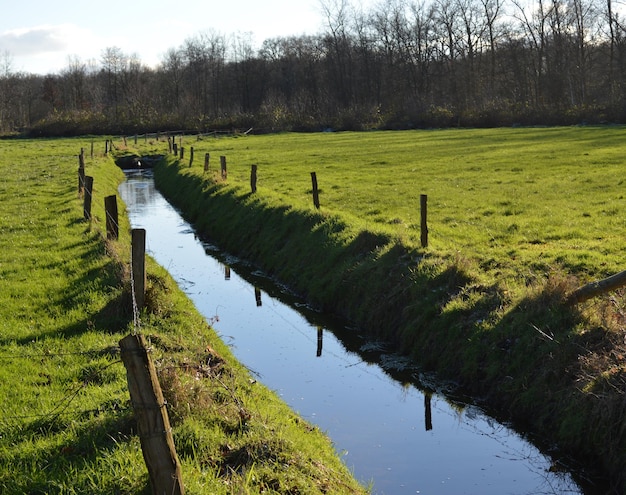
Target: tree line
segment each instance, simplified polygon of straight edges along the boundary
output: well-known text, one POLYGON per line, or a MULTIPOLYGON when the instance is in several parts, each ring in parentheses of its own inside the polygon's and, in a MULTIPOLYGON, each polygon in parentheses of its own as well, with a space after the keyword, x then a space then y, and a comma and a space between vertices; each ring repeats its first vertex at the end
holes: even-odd
POLYGON ((321 0, 325 26, 318 34, 268 39, 255 48, 249 33, 226 35, 212 30, 191 36, 181 46, 169 49, 156 68, 146 67, 137 56, 126 54, 114 46, 104 49, 98 62, 85 63, 74 56, 60 73, 43 76, 12 71, 9 55, 0 64, 0 130, 6 132, 27 130, 36 135, 65 135, 91 133, 131 133, 173 129, 196 131, 253 127, 259 131, 345 129, 386 129, 424 127, 594 123, 626 121, 626 32, 616 0, 386 0, 369 9, 355 7, 347 0, 321 0))

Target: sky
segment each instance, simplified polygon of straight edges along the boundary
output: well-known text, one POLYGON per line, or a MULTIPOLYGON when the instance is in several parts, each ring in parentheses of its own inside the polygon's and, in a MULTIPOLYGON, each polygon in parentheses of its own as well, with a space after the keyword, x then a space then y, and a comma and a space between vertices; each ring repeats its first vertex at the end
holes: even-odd
POLYGON ((37 74, 59 73, 68 67, 71 59, 99 64, 105 48, 118 47, 126 55, 137 54, 143 63, 150 66, 156 66, 169 49, 181 47, 185 40, 199 34, 215 32, 221 34, 252 33, 252 41, 257 48, 264 40, 272 37, 320 33, 325 25, 320 0, 185 0, 180 2, 157 0, 108 0, 104 2, 93 2, 82 0, 6 0, 0 20, 0 71, 22 72, 37 74))

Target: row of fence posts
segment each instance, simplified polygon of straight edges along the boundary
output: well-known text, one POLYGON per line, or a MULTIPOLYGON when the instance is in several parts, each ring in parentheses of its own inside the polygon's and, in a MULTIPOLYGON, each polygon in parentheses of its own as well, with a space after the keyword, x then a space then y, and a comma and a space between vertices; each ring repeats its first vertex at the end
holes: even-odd
MULTIPOLYGON (((138 427, 138 431, 143 455, 148 471, 153 495, 184 495, 184 489, 181 469, 174 443, 165 401, 155 368, 150 356, 150 348, 141 334, 131 334, 119 341, 122 362, 126 369, 129 392, 138 427)), ((146 229, 131 229, 131 265, 133 314, 138 313, 145 304, 146 277, 145 262, 146 229)), ((91 221, 91 206, 93 194, 93 177, 85 175, 84 148, 79 155, 78 184, 78 194, 84 198, 84 212, 85 220, 91 221)), ((116 194, 105 197, 106 231, 107 239, 114 240, 119 239, 118 207, 116 194)), ((104 151, 110 150, 108 140, 104 151)))
MULTIPOLYGON (((156 371, 149 354, 150 350, 142 334, 132 334, 119 341, 122 360, 126 368, 130 396, 137 422, 143 456, 148 470, 153 495, 163 494, 184 495, 184 489, 180 465, 174 444, 165 402, 156 371)), ((145 267, 145 249, 146 233, 145 229, 131 229, 131 271, 134 312, 142 309, 145 303, 146 272, 145 267)), ((83 206, 85 220, 91 221, 91 207, 93 195, 93 177, 85 175, 84 148, 80 149, 78 175, 78 194, 84 199, 83 206)), ((106 233, 107 239, 116 241, 119 237, 118 209, 116 194, 105 197, 106 233)), ((420 195, 421 221, 421 243, 424 248, 428 246, 427 211, 427 195, 420 195)), ((316 172, 311 172, 313 200, 316 209, 320 209, 319 192, 316 172)), ((257 165, 251 165, 250 183, 252 194, 257 192, 257 165)), ((227 164, 225 156, 220 156, 221 179, 227 180, 227 164)), ((318 343, 317 356, 321 355, 322 345, 322 330, 318 329, 318 343)), ((204 172, 209 170, 210 154, 205 153, 204 172)), ((106 139, 105 148, 105 156, 112 148, 112 142, 106 139)), ((189 167, 193 164, 194 151, 191 147, 189 167)), ((177 154, 177 145, 171 141, 173 151, 177 154)), ((180 158, 184 157, 184 149, 181 145, 180 158)), ((260 304, 260 293, 257 297, 257 304, 260 304)), ((91 147, 91 155, 93 158, 93 141, 91 147)))
MULTIPOLYGON (((428 247, 427 205, 427 195, 423 194, 420 197, 420 238, 421 246, 425 248, 428 247)), ((312 192, 313 202, 315 209, 320 209, 320 199, 319 195, 320 191, 318 184, 316 172, 311 172, 312 192)), ((251 193, 257 193, 257 181, 258 165, 251 165, 250 180, 251 193)), ((174 143, 168 138, 170 145, 170 152, 173 152, 181 161, 184 157, 184 148, 180 146, 180 155, 178 145, 174 143)), ((220 169, 222 181, 227 179, 227 164, 225 156, 220 156, 220 169)), ((209 171, 210 157, 210 153, 205 153, 204 170, 205 173, 209 171)), ((190 147, 190 156, 189 167, 192 166, 194 158, 194 148, 190 147)))

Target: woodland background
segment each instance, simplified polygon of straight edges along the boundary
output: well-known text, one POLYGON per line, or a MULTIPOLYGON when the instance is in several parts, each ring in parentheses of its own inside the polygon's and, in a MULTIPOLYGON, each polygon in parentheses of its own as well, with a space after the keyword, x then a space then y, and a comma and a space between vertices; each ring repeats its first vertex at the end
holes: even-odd
POLYGON ((72 56, 60 74, 37 75, 13 71, 10 52, 0 57, 0 130, 3 134, 28 131, 31 135, 124 134, 180 129, 199 132, 220 129, 252 129, 256 132, 383 129, 463 126, 548 125, 626 122, 626 28, 621 15, 624 5, 613 0, 384 0, 369 10, 355 8, 346 0, 321 0, 326 23, 320 34, 268 39, 256 48, 249 33, 223 34, 213 30, 190 36, 181 46, 169 49, 157 67, 147 67, 137 56, 113 47, 104 48, 99 59, 86 62, 72 56))

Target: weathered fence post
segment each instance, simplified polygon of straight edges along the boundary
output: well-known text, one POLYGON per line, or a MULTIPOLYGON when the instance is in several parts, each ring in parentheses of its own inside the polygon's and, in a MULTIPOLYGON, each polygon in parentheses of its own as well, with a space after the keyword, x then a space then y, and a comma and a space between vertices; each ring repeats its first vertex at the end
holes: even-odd
POLYGON ((94 143, 92 139, 91 144, 90 157, 93 158, 94 156, 94 143))
POLYGON ((137 145, 138 137, 138 136, 136 133, 134 136, 134 142, 135 146, 137 145))
POLYGON ((83 196, 85 177, 85 168, 84 155, 84 151, 81 147, 81 152, 79 156, 78 180, 78 192, 79 196, 83 196))
POLYGON ((91 218, 92 195, 93 187, 93 183, 94 179, 90 176, 85 176, 84 189, 84 216, 85 220, 90 220, 91 218))
POLYGON ((250 178, 251 190, 252 193, 256 193, 257 189, 257 165, 253 164, 251 167, 251 174, 250 178))
POLYGON ((589 299, 613 290, 626 286, 626 270, 601 280, 591 282, 575 290, 566 298, 566 302, 571 305, 583 302, 589 299))
POLYGON ((427 215, 427 195, 423 194, 420 197, 421 224, 421 246, 425 248, 428 247, 428 238, 427 215))
POLYGON ((119 237, 118 212, 117 201, 116 195, 113 195, 105 197, 106 230, 107 234, 107 239, 117 240, 119 237))
POLYGON ((227 169, 226 156, 220 156, 221 172, 221 176, 223 180, 226 180, 227 178, 227 169))
POLYGON ((178 144, 175 142, 173 142, 173 152, 174 156, 178 157, 178 144))
POLYGON ((184 495, 184 489, 181 469, 175 448, 165 402, 154 365, 149 356, 144 337, 139 335, 130 335, 119 341, 121 353, 121 358, 126 368, 128 385, 131 401, 137 422, 139 436, 143 455, 149 474, 150 482, 153 495, 184 495))
POLYGON ((190 156, 189 167, 192 167, 193 162, 194 158, 194 146, 190 147, 190 156))
POLYGON ((316 174, 316 172, 311 172, 312 185, 313 199, 314 205, 316 209, 320 209, 319 194, 318 184, 316 174))
POLYGON ((257 287, 254 288, 256 305, 257 307, 261 307, 262 305, 262 295, 261 290, 257 287))
POLYGON ((143 308, 145 301, 145 287, 146 283, 145 260, 145 253, 146 229, 133 229, 131 233, 132 243, 131 254, 133 293, 134 303, 139 311, 143 308))
POLYGON ((172 154, 173 150, 173 146, 171 137, 168 134, 168 149, 170 154, 172 154))
POLYGON ((209 169, 210 153, 206 153, 205 155, 204 168, 204 172, 207 172, 209 169))
POLYGON ((109 148, 109 142, 108 138, 105 142, 105 156, 108 156, 109 148))
POLYGON ((182 145, 180 148, 180 160, 183 160, 184 158, 184 148, 182 145))

